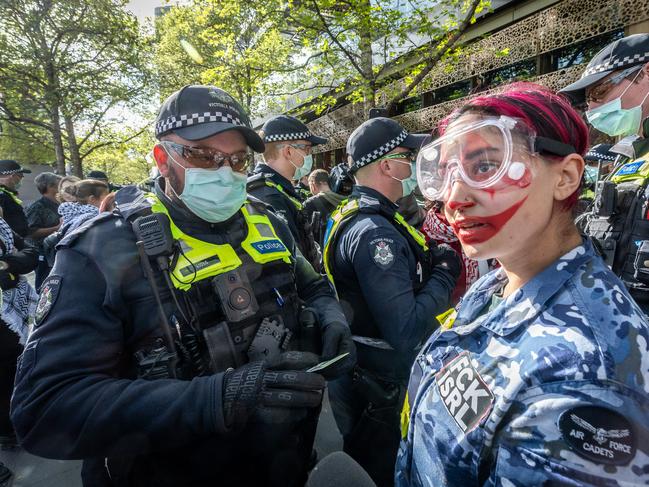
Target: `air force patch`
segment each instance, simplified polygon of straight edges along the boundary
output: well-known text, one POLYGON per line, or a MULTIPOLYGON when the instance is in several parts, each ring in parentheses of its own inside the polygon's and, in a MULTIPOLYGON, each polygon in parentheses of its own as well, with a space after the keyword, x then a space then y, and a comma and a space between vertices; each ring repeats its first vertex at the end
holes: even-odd
POLYGON ((371 254, 375 263, 380 267, 386 269, 391 267, 395 259, 394 252, 394 240, 387 238, 378 238, 373 240, 369 244, 371 254))
POLYGON ((41 287, 41 290, 35 313, 35 325, 38 326, 45 318, 54 304, 58 296, 62 280, 62 277, 58 276, 49 276, 44 282, 41 287))
POLYGON ((567 410, 560 415, 558 426, 563 438, 577 454, 596 463, 614 465, 626 465, 632 460, 636 452, 635 438, 630 422, 617 412, 607 408, 595 406, 582 406, 567 410))
POLYGON ((470 353, 463 352, 444 366, 436 375, 436 380, 441 398, 447 410, 464 433, 468 433, 479 425, 482 420, 490 413, 494 400, 494 396, 471 362, 470 353))

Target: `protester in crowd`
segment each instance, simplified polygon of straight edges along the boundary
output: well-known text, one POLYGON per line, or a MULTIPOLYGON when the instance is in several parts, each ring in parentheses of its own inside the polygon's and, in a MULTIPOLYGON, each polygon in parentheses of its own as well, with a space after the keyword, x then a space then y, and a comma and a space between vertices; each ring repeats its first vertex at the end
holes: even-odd
POLYGON ((466 254, 473 259, 497 258, 502 266, 478 280, 465 295, 455 313, 449 314, 421 351, 414 364, 402 417, 402 441, 396 471, 397 487, 438 484, 495 485, 635 485, 648 483, 649 396, 645 385, 649 383, 649 323, 617 277, 609 270, 588 240, 580 237, 571 214, 579 195, 589 131, 577 112, 562 98, 535 84, 515 84, 503 93, 475 98, 452 113, 439 127, 441 137, 421 150, 418 160, 419 185, 427 199, 444 201, 446 218, 458 236, 466 254))
POLYGON ((62 222, 59 230, 43 240, 43 250, 49 265, 53 266, 56 253, 56 246, 66 235, 82 225, 82 224, 98 215, 102 201, 106 198, 109 193, 108 184, 102 181, 90 179, 86 179, 64 187, 61 194, 70 196, 75 200, 61 203, 58 210, 62 222))
POLYGON ((455 232, 446 219, 442 202, 437 201, 431 203, 424 220, 421 229, 422 233, 426 236, 427 242, 431 244, 447 244, 461 256, 462 269, 451 297, 451 304, 455 306, 473 283, 479 278, 497 265, 496 261, 492 259, 479 261, 469 258, 463 250, 460 242, 455 232))
POLYGON ((73 185, 78 182, 82 180, 76 176, 69 175, 61 178, 59 185, 57 196, 59 203, 70 202, 76 202, 76 197, 71 193, 66 191, 66 187, 67 188, 73 185))
POLYGON ((23 168, 14 160, 0 160, 0 207, 3 213, 5 221, 8 223, 12 230, 22 237, 26 237, 29 231, 29 225, 23 207, 22 202, 18 197, 18 191, 21 185, 24 174, 31 173, 31 170, 23 168))
POLYGON ((331 191, 329 184, 329 175, 325 169, 317 169, 310 174, 308 180, 310 190, 313 195, 305 201, 303 210, 305 214, 307 221, 314 224, 314 238, 319 245, 322 245, 328 218, 336 208, 346 197, 346 196, 331 191), (314 221, 314 215, 317 212, 320 218, 314 221))
MULTIPOLYGON (((38 253, 36 249, 26 244, 24 240, 11 229, 4 219, 0 218, 0 284, 1 294, 0 317, 0 448, 11 449, 18 445, 10 417, 10 399, 13 391, 17 360, 27 339, 36 308, 37 294, 24 275, 35 269, 38 264, 38 253)), ((0 467, 0 482, 3 475, 0 467)))
POLYGON ((58 190, 61 177, 51 172, 45 172, 36 176, 35 181, 37 189, 42 196, 26 209, 26 215, 29 225, 29 243, 35 247, 39 253, 39 263, 35 273, 35 287, 38 291, 42 282, 49 273, 51 269, 46 259, 43 248, 43 242, 46 237, 57 231, 60 227, 60 217, 58 213, 58 209, 59 203, 57 199, 58 190))

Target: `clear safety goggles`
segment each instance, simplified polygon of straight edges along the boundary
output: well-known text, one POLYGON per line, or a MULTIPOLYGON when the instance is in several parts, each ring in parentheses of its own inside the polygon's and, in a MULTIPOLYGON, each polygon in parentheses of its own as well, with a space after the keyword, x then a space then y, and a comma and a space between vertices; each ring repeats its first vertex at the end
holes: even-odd
POLYGON ((450 125, 443 136, 420 149, 417 159, 417 180, 423 195, 430 200, 443 200, 454 179, 461 179, 469 186, 479 189, 494 187, 506 178, 515 183, 523 178, 527 171, 531 170, 533 156, 543 153, 564 157, 577 151, 572 146, 558 141, 538 136, 522 122, 508 116, 478 118, 473 122, 456 126, 450 125))

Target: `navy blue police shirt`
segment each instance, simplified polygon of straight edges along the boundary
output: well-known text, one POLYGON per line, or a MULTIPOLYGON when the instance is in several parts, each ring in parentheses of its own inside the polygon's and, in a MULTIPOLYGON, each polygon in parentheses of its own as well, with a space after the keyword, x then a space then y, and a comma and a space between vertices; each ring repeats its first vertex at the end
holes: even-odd
POLYGON ((348 319, 357 347, 358 365, 398 380, 407 380, 418 346, 422 344, 438 325, 436 316, 449 308, 450 294, 456 282, 447 271, 438 267, 433 268, 427 281, 423 281, 423 272, 411 245, 380 210, 381 204, 391 211, 396 211, 397 206, 380 193, 367 187, 356 186, 350 198, 359 198, 360 211, 343 224, 333 244, 332 274, 342 307, 348 319))

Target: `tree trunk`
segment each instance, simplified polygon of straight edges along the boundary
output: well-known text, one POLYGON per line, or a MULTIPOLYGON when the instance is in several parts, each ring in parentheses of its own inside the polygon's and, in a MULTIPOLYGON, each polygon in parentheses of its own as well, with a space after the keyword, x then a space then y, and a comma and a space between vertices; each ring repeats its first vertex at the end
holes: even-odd
POLYGON ((63 147, 62 133, 60 125, 60 117, 57 105, 50 108, 50 115, 52 122, 52 137, 56 159, 56 173, 62 176, 66 174, 64 146, 63 147))
POLYGON ((65 113, 64 112, 64 117, 67 135, 67 139, 70 156, 71 167, 72 169, 72 174, 80 178, 83 178, 82 162, 80 156, 80 154, 75 132, 74 123, 71 116, 65 113))
MULTIPOLYGON (((359 38, 360 60, 360 66, 363 72, 364 80, 363 80, 364 108, 365 115, 369 117, 369 110, 375 106, 376 88, 376 75, 374 71, 372 44, 372 33, 361 27, 358 32, 359 38)), ((365 11, 369 12, 370 9, 369 0, 365 0, 368 4, 365 11)))

